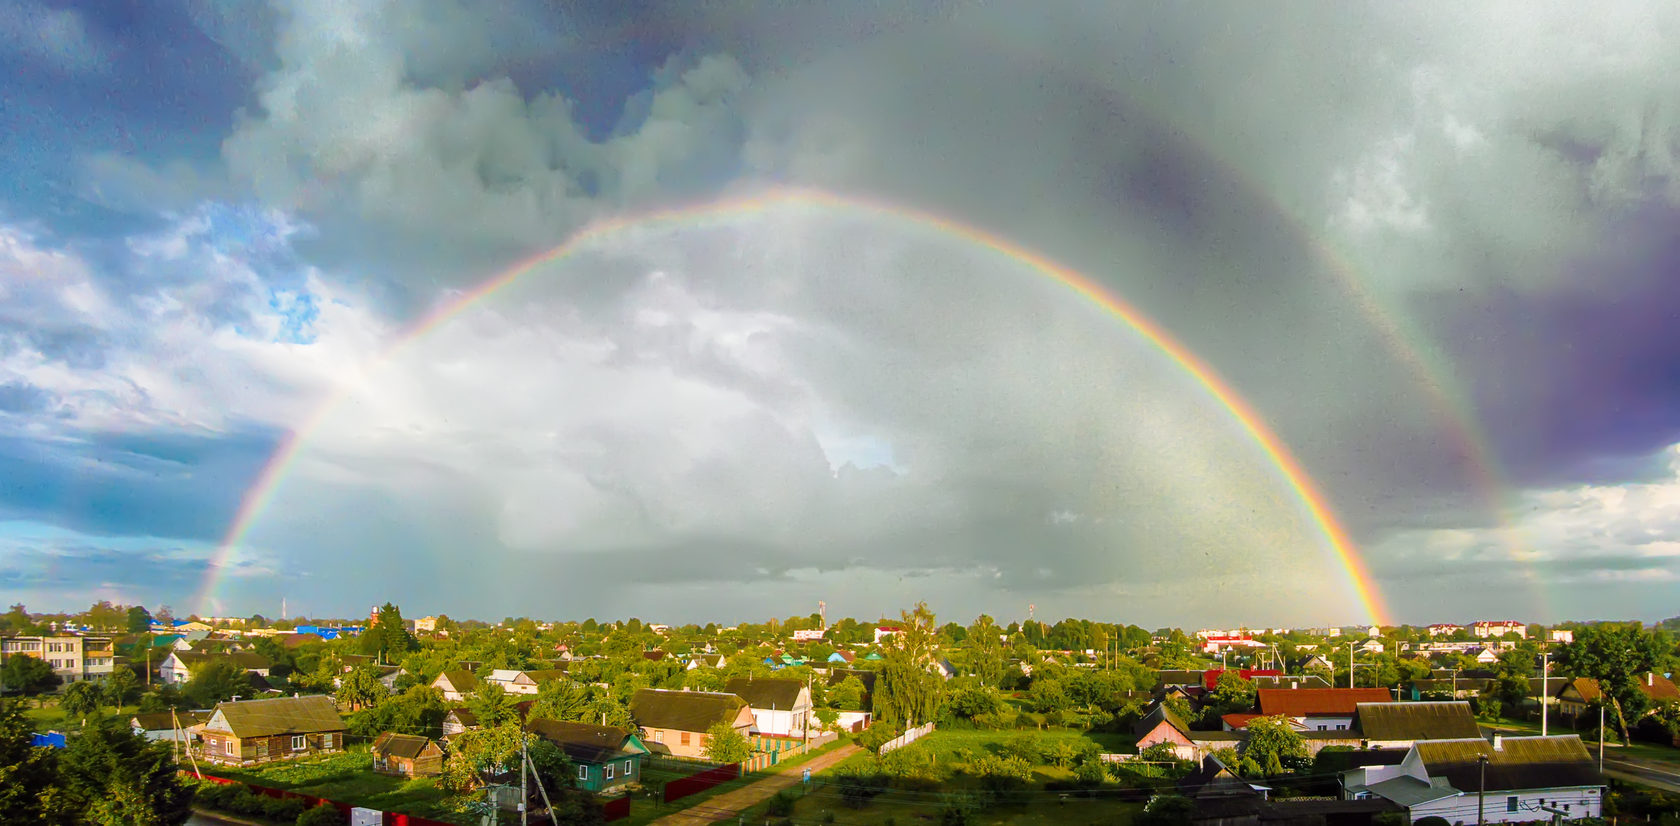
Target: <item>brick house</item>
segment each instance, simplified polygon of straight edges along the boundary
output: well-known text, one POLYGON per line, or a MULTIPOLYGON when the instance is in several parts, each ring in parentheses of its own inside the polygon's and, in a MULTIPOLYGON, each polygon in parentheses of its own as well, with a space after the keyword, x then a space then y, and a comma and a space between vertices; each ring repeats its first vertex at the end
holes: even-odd
POLYGON ((203 758, 212 762, 239 765, 253 765, 343 749, 346 726, 330 697, 319 695, 225 702, 217 705, 201 732, 203 758))

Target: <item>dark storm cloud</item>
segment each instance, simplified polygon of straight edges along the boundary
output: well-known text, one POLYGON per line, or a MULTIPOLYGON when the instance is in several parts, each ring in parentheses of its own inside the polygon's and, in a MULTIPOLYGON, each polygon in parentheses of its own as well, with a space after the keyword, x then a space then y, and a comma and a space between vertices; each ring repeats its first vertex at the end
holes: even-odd
POLYGON ((0 513, 9 519, 28 519, 62 525, 85 533, 118 536, 138 535, 213 540, 224 531, 243 493, 272 452, 280 435, 267 430, 228 434, 198 434, 156 431, 148 433, 100 433, 85 439, 42 440, 14 435, 0 436, 0 462, 7 468, 0 480, 0 513))

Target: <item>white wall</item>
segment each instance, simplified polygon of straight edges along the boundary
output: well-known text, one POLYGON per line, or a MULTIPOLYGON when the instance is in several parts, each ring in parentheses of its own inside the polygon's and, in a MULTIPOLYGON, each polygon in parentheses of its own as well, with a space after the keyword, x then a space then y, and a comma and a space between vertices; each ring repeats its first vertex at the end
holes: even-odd
MULTIPOLYGON (((1528 790, 1517 792, 1488 792, 1485 801, 1485 819, 1487 823, 1518 823, 1550 820, 1551 815, 1541 810, 1542 805, 1558 808, 1569 805, 1567 819, 1596 818, 1601 816, 1601 790, 1597 788, 1568 788, 1561 789, 1528 790), (1512 797, 1516 799, 1515 811, 1510 811, 1512 797)), ((1441 816, 1450 823, 1474 824, 1477 818, 1477 796, 1474 792, 1414 806, 1409 810, 1412 823, 1427 816, 1441 816)))

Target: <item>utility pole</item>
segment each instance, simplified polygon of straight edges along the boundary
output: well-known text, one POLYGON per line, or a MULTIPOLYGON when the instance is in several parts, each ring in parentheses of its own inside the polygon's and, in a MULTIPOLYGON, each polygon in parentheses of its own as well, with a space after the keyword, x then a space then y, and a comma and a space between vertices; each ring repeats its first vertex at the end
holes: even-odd
POLYGON ((1549 683, 1549 652, 1543 652, 1543 671, 1540 704, 1542 723, 1542 736, 1548 736, 1548 719, 1549 683))
POLYGON ((1605 720, 1605 710, 1601 697, 1600 712, 1600 723, 1598 739, 1598 763, 1599 771, 1602 775, 1603 769, 1604 758, 1605 720))
POLYGON ((1477 826, 1485 826, 1484 806, 1485 800, 1485 770, 1489 761, 1487 756, 1483 755, 1478 757, 1479 771, 1479 777, 1477 807, 1477 826))
POLYGON ((519 808, 522 826, 526 826, 528 822, 528 800, 527 775, 526 768, 529 761, 527 750, 526 733, 521 726, 520 736, 521 740, 520 791, 519 808))

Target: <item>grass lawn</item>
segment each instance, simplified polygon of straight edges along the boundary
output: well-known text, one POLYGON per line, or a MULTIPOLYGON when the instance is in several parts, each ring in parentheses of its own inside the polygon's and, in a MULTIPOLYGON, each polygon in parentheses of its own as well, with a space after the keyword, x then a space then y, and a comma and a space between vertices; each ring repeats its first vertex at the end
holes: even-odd
MULTIPOLYGON (((835 824, 883 826, 890 823, 910 826, 917 823, 936 822, 946 803, 941 793, 923 793, 891 790, 876 797, 863 809, 852 809, 844 804, 832 787, 822 787, 795 802, 792 818, 797 822, 825 822, 831 812, 835 824)), ((1033 826, 1055 824, 1128 824, 1143 804, 1098 798, 1062 797, 1059 793, 1048 792, 1039 794, 1039 799, 1025 804, 1005 805, 974 812, 971 822, 979 826, 1033 826)), ((763 806, 754 810, 755 816, 762 820, 763 806)))
POLYGON ((252 784, 283 789, 380 810, 406 813, 458 823, 477 823, 476 819, 456 812, 448 806, 449 794, 429 778, 406 779, 373 773, 371 756, 365 749, 246 768, 203 765, 206 773, 252 784))
MULTIPOLYGON (((937 729, 914 743, 912 747, 919 747, 933 751, 936 762, 956 762, 958 750, 967 749, 978 754, 987 751, 997 753, 1011 738, 1024 734, 1031 734, 1051 743, 1062 741, 1074 742, 1083 741, 1095 743, 1102 751, 1112 753, 1135 751, 1135 738, 1128 734, 1083 731, 1068 729, 979 730, 975 729, 937 729)), ((1040 782, 1050 779, 1071 778, 1071 772, 1049 767, 1039 767, 1040 782)), ((874 758, 868 754, 858 754, 845 762, 851 765, 866 764, 874 758)))
MULTIPOLYGON (((668 804, 657 798, 651 799, 645 796, 636 796, 632 802, 630 818, 614 822, 630 826, 639 826, 670 814, 699 805, 714 797, 756 782, 790 767, 795 767, 851 742, 851 737, 843 736, 837 740, 811 751, 782 761, 767 771, 751 773, 668 804)), ((694 774, 703 769, 703 764, 696 763, 691 767, 685 764, 679 766, 675 761, 658 765, 649 764, 644 770, 644 777, 652 781, 666 781, 694 774)))
MULTIPOLYGON (((52 730, 65 731, 73 727, 79 727, 80 719, 71 720, 59 707, 59 700, 55 697, 46 698, 44 705, 35 700, 28 701, 25 715, 35 730, 41 732, 52 730)), ((100 709, 101 713, 109 716, 116 712, 123 720, 138 712, 138 705, 127 705, 116 711, 107 705, 100 709)))

